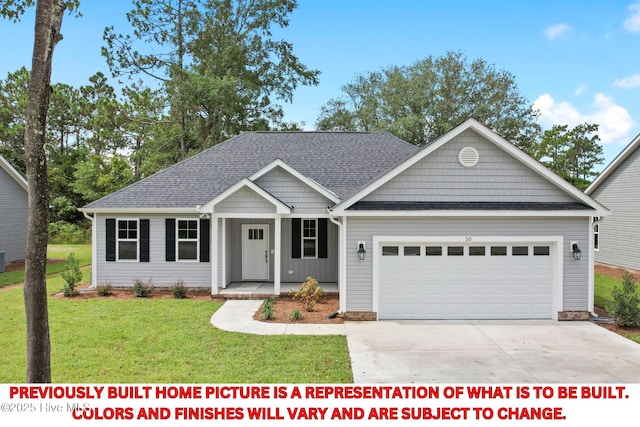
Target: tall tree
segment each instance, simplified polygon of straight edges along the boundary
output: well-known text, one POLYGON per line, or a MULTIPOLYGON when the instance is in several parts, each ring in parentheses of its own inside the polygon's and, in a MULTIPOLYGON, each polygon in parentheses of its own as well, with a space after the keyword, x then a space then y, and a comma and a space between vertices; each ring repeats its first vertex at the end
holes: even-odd
POLYGON ((497 69, 480 58, 469 62, 466 56, 458 52, 450 52, 441 57, 429 56, 408 66, 393 66, 358 76, 342 88, 343 95, 330 101, 322 107, 316 126, 322 130, 343 130, 386 131, 417 145, 422 145, 436 138, 472 116, 527 152, 531 152, 541 129, 536 121, 537 114, 526 99, 519 92, 514 76, 506 71, 497 69))
POLYGON ((592 180, 598 173, 594 168, 604 162, 603 151, 597 132, 599 127, 597 124, 583 123, 571 129, 566 125, 556 125, 544 132, 540 141, 536 148, 534 155, 540 162, 580 190, 586 189, 592 180))
POLYGON ((0 82, 0 154, 11 162, 14 167, 22 173, 26 172, 24 149, 24 134, 26 119, 26 112, 28 96, 29 72, 24 66, 18 70, 12 73, 8 73, 6 80, 0 82))
POLYGON ((177 152, 167 144, 179 141, 178 155, 170 163, 219 142, 240 131, 291 126, 282 122, 283 112, 276 100, 289 102, 297 85, 317 85, 319 72, 308 68, 294 55, 292 44, 274 37, 273 27, 287 27, 289 14, 298 6, 295 0, 135 0, 133 9, 126 15, 134 34, 118 34, 112 26, 105 30, 106 46, 102 49, 114 76, 134 75, 141 78, 149 76, 162 88, 167 96, 169 116, 174 125, 162 124, 162 139, 154 139, 162 154, 177 152))
MULTIPOLYGON (((46 124, 49 102, 53 52, 56 45, 62 38, 61 27, 65 9, 78 7, 77 0, 38 0, 36 4, 34 43, 28 93, 28 100, 26 113, 25 146, 27 182, 29 186, 29 210, 24 292, 27 338, 27 351, 26 382, 31 383, 51 383, 50 344, 46 282, 46 267, 47 255, 49 198, 47 180, 47 166, 45 150, 46 124)), ((27 7, 33 5, 33 0, 7 0, 0 8, 0 15, 17 20, 27 7)))

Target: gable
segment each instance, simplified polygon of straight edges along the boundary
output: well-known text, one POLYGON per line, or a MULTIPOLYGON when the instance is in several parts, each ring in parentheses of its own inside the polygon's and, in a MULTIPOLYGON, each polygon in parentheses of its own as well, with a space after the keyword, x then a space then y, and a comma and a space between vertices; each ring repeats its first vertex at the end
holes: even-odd
POLYGON ((251 189, 247 187, 242 187, 217 203, 214 208, 216 213, 232 213, 236 212, 249 213, 276 213, 276 208, 273 204, 251 189))
POLYGON ((605 179, 598 183, 599 185, 589 194, 593 197, 599 200, 606 205, 612 201, 620 200, 623 203, 633 198, 637 200, 640 193, 638 182, 640 182, 640 150, 636 149, 631 153, 613 170, 609 172, 605 179))
POLYGON ((480 134, 472 129, 467 129, 363 198, 364 202, 394 201, 403 202, 470 202, 567 203, 576 202, 576 199, 480 134), (473 147, 479 155, 478 162, 474 167, 463 167, 457 157, 464 147, 473 147))
POLYGON ((286 204, 293 207, 296 213, 316 213, 320 212, 325 213, 328 206, 334 205, 335 203, 319 193, 308 185, 278 165, 254 180, 255 183, 286 204))

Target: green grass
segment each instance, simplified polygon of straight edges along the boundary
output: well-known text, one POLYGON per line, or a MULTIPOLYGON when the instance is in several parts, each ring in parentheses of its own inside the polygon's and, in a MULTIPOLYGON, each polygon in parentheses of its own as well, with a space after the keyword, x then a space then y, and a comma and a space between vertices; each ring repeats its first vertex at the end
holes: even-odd
MULTIPOLYGON (((613 277, 598 273, 596 273, 594 277, 594 304, 599 307, 606 309, 613 302, 612 293, 614 286, 621 286, 622 280, 613 277)), ((629 332, 628 333, 620 332, 621 335, 635 342, 640 343, 640 334, 629 332)))
MULTIPOLYGON (((106 298, 84 299, 55 297, 48 300, 51 341, 52 382, 57 383, 349 383, 353 381, 347 344, 345 336, 302 336, 288 335, 266 336, 227 332, 216 329, 210 323, 210 317, 223 303, 218 301, 182 299, 144 299, 118 300, 106 298)), ((26 346, 24 306, 22 287, 0 291, 0 383, 20 383, 25 381, 26 346)), ((72 249, 80 259, 88 259, 78 249, 77 245, 51 247, 51 253, 58 253, 63 259, 72 249)), ((60 291, 64 282, 58 274, 49 278, 47 288, 50 295, 60 291)), ((82 272, 87 280, 91 271, 87 269, 82 272)))
MULTIPOLYGON (((80 267, 86 266, 91 264, 91 245, 83 244, 85 245, 49 245, 47 253, 48 258, 53 259, 67 259, 69 252, 74 252, 76 257, 79 262, 80 267)), ((22 283, 24 280, 24 270, 7 272, 0 274, 0 288, 11 284, 22 283)), ((47 267, 47 273, 48 275, 60 273, 65 269, 65 262, 59 262, 57 263, 49 264, 47 267)))

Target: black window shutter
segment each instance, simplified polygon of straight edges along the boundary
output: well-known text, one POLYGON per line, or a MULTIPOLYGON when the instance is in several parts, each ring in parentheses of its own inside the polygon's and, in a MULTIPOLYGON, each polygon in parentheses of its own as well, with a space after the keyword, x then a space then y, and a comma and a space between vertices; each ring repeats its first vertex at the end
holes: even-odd
POLYGON ((149 249, 149 245, 150 219, 140 219, 139 223, 140 225, 140 240, 139 244, 140 248, 140 257, 139 255, 140 262, 150 262, 149 249))
POLYGON ((318 258, 327 258, 328 254, 327 234, 328 220, 327 218, 320 218, 317 220, 318 228, 318 258))
POLYGON ((291 245, 292 249, 292 258, 301 258, 301 245, 302 247, 301 238, 301 218, 291 218, 292 229, 291 231, 292 241, 291 245))
POLYGON ((112 218, 106 218, 106 261, 111 262, 116 261, 116 220, 112 218))
POLYGON ((165 245, 166 261, 175 261, 176 257, 176 243, 176 235, 175 237, 176 230, 175 223, 175 219, 171 218, 167 218, 165 222, 166 224, 166 232, 165 234, 166 238, 165 245))
POLYGON ((200 262, 210 262, 210 219, 200 219, 200 262))

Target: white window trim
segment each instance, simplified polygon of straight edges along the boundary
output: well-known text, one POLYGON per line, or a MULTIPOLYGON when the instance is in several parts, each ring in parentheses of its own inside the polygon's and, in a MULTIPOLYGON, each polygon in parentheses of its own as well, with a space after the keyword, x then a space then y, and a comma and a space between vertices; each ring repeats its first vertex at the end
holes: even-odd
POLYGON ((593 235, 594 233, 594 251, 598 252, 599 251, 600 241, 600 232, 599 228, 600 224, 599 223, 595 223, 594 226, 593 231, 594 229, 593 235))
POLYGON ((176 237, 175 242, 176 262, 184 262, 188 263, 199 262, 200 248, 200 224, 198 218, 176 218, 175 227, 176 225, 175 236, 176 237), (196 221, 196 229, 197 235, 195 239, 192 238, 179 238, 179 225, 180 221, 196 221), (196 244, 196 259, 180 259, 180 242, 192 242, 195 240, 196 244))
POLYGON ((318 218, 303 218, 301 222, 301 255, 301 259, 318 259, 318 218), (304 244, 305 240, 314 240, 315 244, 314 256, 305 256, 304 250, 305 248, 304 244), (305 221, 312 221, 314 225, 315 237, 305 237, 304 235, 305 225, 305 221))
POLYGON ((116 262, 139 262, 140 254, 140 223, 139 218, 116 218, 116 262), (122 238, 122 240, 119 235, 119 221, 136 221, 136 231, 137 239, 122 238), (120 259, 120 242, 133 242, 136 241, 136 259, 120 259))

